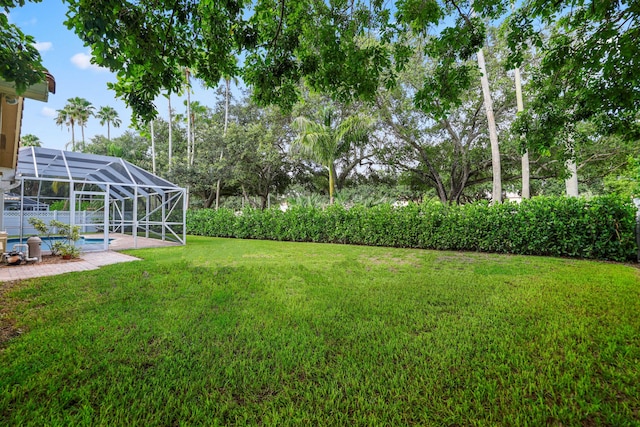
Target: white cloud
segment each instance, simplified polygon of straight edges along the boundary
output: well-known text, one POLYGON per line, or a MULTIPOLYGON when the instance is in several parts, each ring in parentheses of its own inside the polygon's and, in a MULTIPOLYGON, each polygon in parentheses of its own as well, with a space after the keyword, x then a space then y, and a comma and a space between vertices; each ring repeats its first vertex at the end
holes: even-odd
POLYGON ((51 50, 53 46, 52 43, 53 42, 36 42, 34 45, 35 48, 40 52, 45 52, 51 50))
POLYGON ((91 63, 92 56, 88 54, 84 53, 77 53, 71 57, 71 62, 79 68, 83 70, 90 69, 96 71, 107 71, 107 69, 98 66, 98 65, 91 63))
POLYGON ((55 118, 57 115, 57 113, 55 109, 48 107, 43 107, 41 111, 41 114, 45 117, 51 118, 55 118))

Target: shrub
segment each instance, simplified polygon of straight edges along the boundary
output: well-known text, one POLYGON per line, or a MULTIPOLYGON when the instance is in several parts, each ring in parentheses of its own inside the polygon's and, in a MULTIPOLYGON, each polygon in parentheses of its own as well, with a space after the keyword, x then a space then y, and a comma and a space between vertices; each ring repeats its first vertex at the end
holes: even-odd
POLYGON ((400 207, 385 204, 369 207, 355 206, 350 209, 337 205, 323 209, 311 206, 294 206, 285 212, 276 209, 264 210, 246 209, 238 213, 227 209, 189 211, 187 217, 187 233, 208 236, 351 244, 448 250, 462 250, 533 255, 560 256, 622 261, 636 258, 635 218, 636 210, 633 204, 613 195, 589 199, 557 197, 537 197, 518 204, 512 203, 490 205, 486 202, 451 206, 432 201, 400 207))

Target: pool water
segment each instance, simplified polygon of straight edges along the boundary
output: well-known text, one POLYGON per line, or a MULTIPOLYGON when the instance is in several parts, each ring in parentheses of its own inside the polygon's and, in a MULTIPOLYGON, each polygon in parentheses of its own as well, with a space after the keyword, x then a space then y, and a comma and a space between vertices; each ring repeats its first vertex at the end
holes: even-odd
MULTIPOLYGON (((75 246, 83 250, 98 250, 103 248, 104 238, 90 238, 82 237, 75 242, 75 246)), ((50 244, 57 241, 65 242, 67 240, 62 237, 41 237, 42 242, 41 247, 41 251, 50 251, 50 244)), ((7 252, 10 252, 15 244, 20 244, 20 238, 10 238, 7 242, 7 252)), ((22 238, 22 243, 26 245, 28 237, 22 238)), ((109 239, 109 244, 112 240, 114 239, 109 239)))

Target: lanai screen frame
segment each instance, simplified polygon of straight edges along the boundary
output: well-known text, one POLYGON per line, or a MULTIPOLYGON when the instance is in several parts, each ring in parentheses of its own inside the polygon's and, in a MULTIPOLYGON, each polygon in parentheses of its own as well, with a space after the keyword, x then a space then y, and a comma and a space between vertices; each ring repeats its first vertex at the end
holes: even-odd
MULTIPOLYGON (((70 225, 76 225, 76 195, 81 194, 101 193, 106 194, 103 225, 105 237, 104 250, 108 249, 108 232, 125 232, 129 228, 132 233, 135 248, 138 247, 138 236, 149 237, 157 235, 161 241, 169 240, 186 245, 186 222, 187 200, 186 189, 176 185, 120 158, 39 147, 24 147, 19 150, 16 178, 19 183, 21 200, 24 196, 25 182, 31 181, 64 182, 69 183, 70 225), (127 204, 131 205, 131 220, 127 219, 127 204), (118 221, 109 218, 119 211, 120 217, 118 221), (144 211, 140 217, 139 205, 144 206, 144 211), (179 222, 173 219, 176 215, 181 217, 179 222), (160 215, 158 220, 151 217, 160 215), (88 185, 90 190, 83 191, 88 185)), ((24 210, 21 208, 20 223, 24 222, 24 210)))

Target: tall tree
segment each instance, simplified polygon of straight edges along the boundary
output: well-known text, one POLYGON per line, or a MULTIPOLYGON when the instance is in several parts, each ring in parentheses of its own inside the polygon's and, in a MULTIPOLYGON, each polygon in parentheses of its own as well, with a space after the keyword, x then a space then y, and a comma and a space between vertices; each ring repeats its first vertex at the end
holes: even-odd
MULTIPOLYGON (((229 106, 231 95, 230 86, 231 78, 227 75, 224 79, 225 83, 224 102, 224 116, 223 133, 223 137, 226 137, 227 132, 228 128, 229 118, 229 106)), ((221 185, 221 178, 219 177, 216 184, 216 197, 215 206, 216 210, 219 209, 219 205, 221 185)), ((224 156, 224 151, 225 150, 221 149, 220 154, 220 161, 222 161, 224 156)))
MULTIPOLYGON (((450 109, 449 113, 442 115, 435 109, 441 100, 436 98, 431 99, 434 108, 415 108, 414 101, 425 80, 431 80, 438 72, 438 61, 426 55, 423 48, 426 42, 425 38, 416 36, 413 41, 415 53, 399 77, 399 84, 393 89, 381 88, 377 103, 380 120, 379 131, 387 142, 379 152, 382 161, 402 173, 406 180, 422 190, 435 190, 435 195, 444 203, 458 203, 476 196, 472 193, 495 192, 485 186, 494 179, 491 172, 492 162, 487 115, 483 113, 483 94, 478 71, 471 74, 474 84, 460 96, 460 106, 450 109)), ((511 83, 501 61, 504 56, 504 46, 498 41, 496 31, 490 31, 487 46, 486 74, 492 87, 502 88, 511 83)), ((506 131, 515 115, 513 91, 497 90, 492 99, 494 115, 500 137, 507 142, 506 131)), ((501 167, 504 171, 505 182, 512 179, 514 150, 510 145, 503 148, 501 167)), ((468 64, 473 65, 474 60, 467 60, 468 64)))
POLYGON ((201 120, 210 115, 210 109, 198 101, 194 101, 190 103, 190 111, 189 116, 191 136, 191 145, 189 163, 192 167, 195 159, 196 147, 196 139, 199 132, 198 126, 201 120))
POLYGON ((112 124, 114 128, 118 128, 122 123, 117 111, 113 107, 107 106, 102 106, 95 115, 100 121, 101 126, 107 124, 107 139, 111 141, 110 132, 110 128, 112 124))
POLYGON ((477 53, 477 60, 481 75, 481 84, 487 120, 491 150, 492 164, 492 202, 502 202, 502 189, 501 166, 501 162, 497 131, 493 108, 493 102, 489 86, 489 80, 485 63, 483 48, 481 48, 477 53))
MULTIPOLYGON (((525 146, 521 159, 521 172, 522 178, 521 195, 523 199, 530 199, 530 172, 529 153, 527 148, 525 146)), ((520 67, 516 67, 514 70, 514 78, 516 95, 517 111, 520 112, 524 111, 520 67)))
POLYGON ((171 93, 169 92, 167 93, 168 107, 168 111, 169 115, 168 120, 168 169, 170 173, 172 167, 173 151, 173 112, 171 106, 171 93))
POLYGON ((186 118, 187 124, 187 161, 190 166, 194 165, 193 164, 193 158, 195 151, 195 145, 194 134, 192 129, 193 125, 193 120, 191 108, 191 74, 190 69, 186 68, 184 69, 185 77, 186 102, 187 112, 186 118))
POLYGON ((362 145, 368 141, 373 123, 371 118, 360 114, 356 114, 343 119, 333 107, 326 107, 320 112, 318 122, 302 116, 297 117, 291 125, 298 135, 291 146, 302 154, 317 162, 327 169, 329 181, 329 190, 330 204, 333 204, 336 178, 336 161, 348 152, 353 145, 362 145))
POLYGON ((236 185, 242 189, 244 198, 250 200, 247 195, 258 196, 260 201, 259 205, 255 206, 263 209, 267 207, 270 194, 282 192, 289 182, 287 155, 281 138, 283 134, 281 129, 276 129, 269 126, 270 119, 246 125, 231 125, 225 138, 228 142, 226 158, 232 171, 229 181, 230 185, 236 185))
POLYGON ((152 171, 152 172, 155 176, 156 172, 156 152, 155 139, 154 124, 154 120, 150 120, 150 127, 151 149, 152 171))
POLYGON ((74 111, 76 122, 81 128, 82 144, 82 150, 85 146, 85 137, 84 130, 86 126, 87 122, 94 114, 95 107, 87 100, 84 98, 79 97, 75 97, 68 100, 68 101, 72 106, 72 111, 74 111))
POLYGON ((66 126, 70 129, 72 138, 71 141, 71 150, 75 152, 75 127, 77 116, 74 106, 68 103, 61 109, 57 110, 57 115, 55 119, 56 124, 61 126, 66 126))

